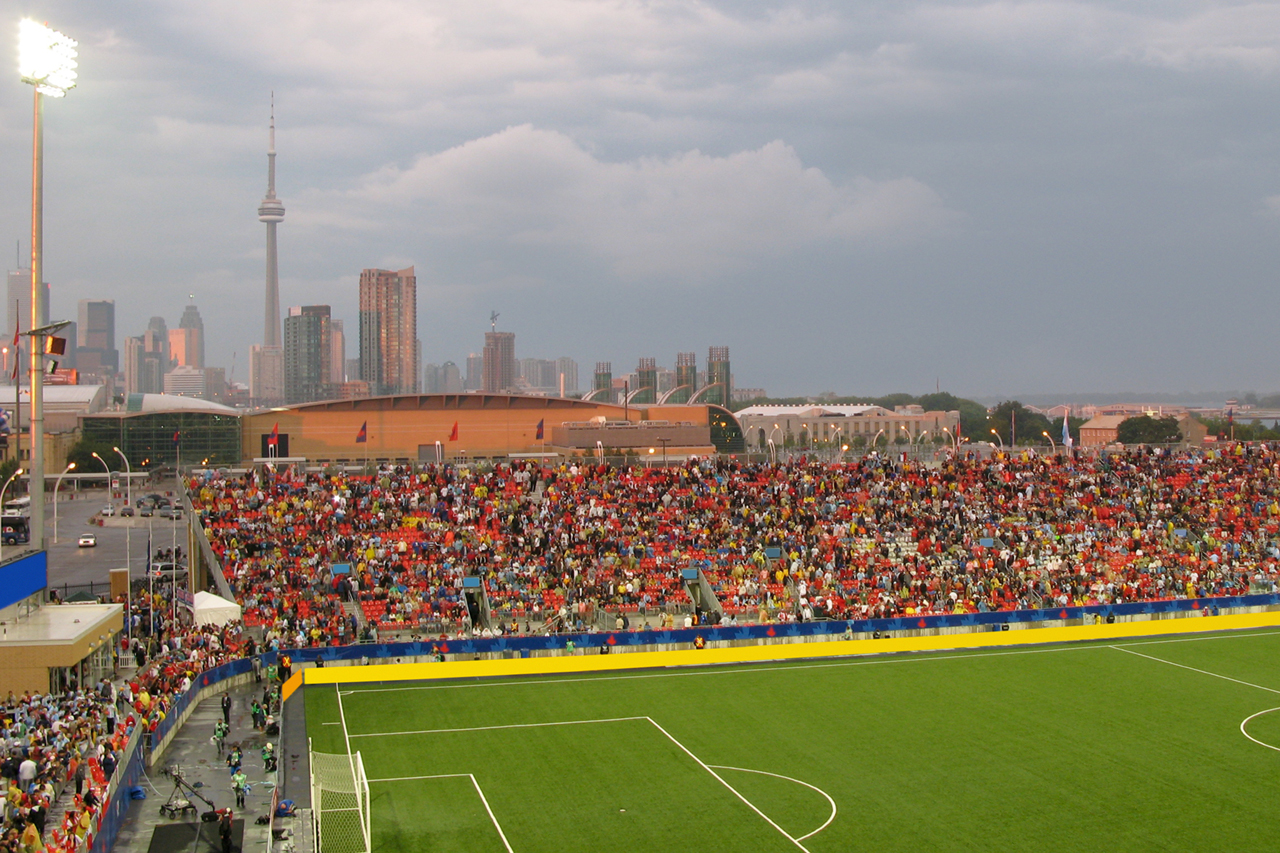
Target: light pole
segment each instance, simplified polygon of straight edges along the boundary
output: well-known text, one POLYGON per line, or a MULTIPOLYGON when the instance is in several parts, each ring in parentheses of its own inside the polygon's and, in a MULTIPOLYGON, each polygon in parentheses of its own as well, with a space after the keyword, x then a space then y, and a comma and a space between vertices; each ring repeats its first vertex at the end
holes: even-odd
POLYGON ((1042 435, 1050 441, 1051 445, 1051 449, 1052 453, 1056 456, 1057 448, 1056 444, 1048 431, 1042 431, 1042 435))
POLYGON ((666 437, 657 437, 656 440, 662 444, 663 456, 663 466, 665 470, 668 466, 667 449, 668 445, 671 441, 671 439, 666 437))
POLYGON ((19 26, 19 68, 21 80, 34 86, 33 121, 33 154, 30 324, 33 336, 29 352, 31 403, 30 431, 31 439, 31 467, 29 481, 29 494, 31 501, 31 539, 39 549, 44 547, 44 510, 43 403, 42 387, 44 346, 37 347, 43 340, 34 336, 35 330, 42 324, 47 308, 42 287, 43 185, 43 95, 61 98, 76 85, 76 41, 31 19, 23 19, 19 26))
POLYGON ((646 457, 646 470, 650 469, 650 466, 653 456, 655 453, 655 448, 651 447, 648 451, 648 455, 646 457))
POLYGON ((999 444, 999 449, 1003 450, 1004 446, 1003 443, 1002 438, 998 432, 995 428, 991 428, 990 431, 991 434, 996 437, 999 444))
POLYGON ((943 426, 942 430, 950 439, 952 443, 953 454, 958 451, 958 443, 956 437, 949 429, 943 426))
MULTIPOLYGON (((127 458, 123 453, 118 446, 113 446, 113 450, 119 454, 126 466, 126 506, 130 507, 134 506, 131 499, 131 467, 127 458)), ((131 570, 131 536, 132 522, 129 522, 126 528, 126 566, 127 570, 131 570)))
POLYGON ((767 440, 767 444, 770 455, 771 464, 776 465, 776 447, 771 437, 767 440))
POLYGON ((76 463, 73 461, 66 466, 57 479, 55 486, 53 498, 53 510, 54 532, 53 543, 58 544, 58 491, 65 475, 76 467, 76 463))
POLYGON ((875 446, 878 439, 881 435, 885 434, 885 431, 882 427, 873 437, 873 439, 869 447, 871 451, 874 451, 875 446))
POLYGON ((107 483, 106 482, 109 503, 113 503, 111 495, 110 482, 110 468, 103 458, 95 451, 91 455, 103 464, 106 473, 107 483))
MULTIPOLYGON (((18 468, 6 481, 0 489, 0 519, 3 515, 4 493, 12 482, 23 473, 23 468, 18 468)), ((3 538, 2 524, 0 524, 0 560, 2 560, 3 550, 3 538)))

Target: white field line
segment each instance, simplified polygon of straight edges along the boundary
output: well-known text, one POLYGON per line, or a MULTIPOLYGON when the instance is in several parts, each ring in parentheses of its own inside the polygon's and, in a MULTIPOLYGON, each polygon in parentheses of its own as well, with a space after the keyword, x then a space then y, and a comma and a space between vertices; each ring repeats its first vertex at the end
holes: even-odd
POLYGON ((509 843, 502 828, 499 823, 474 775, 470 773, 458 773, 456 774, 445 774, 414 776, 381 778, 368 780, 369 783, 380 783, 455 778, 468 778, 472 783, 479 797, 505 848, 510 853, 514 853, 509 843))
POLYGON ((502 841, 504 846, 509 853, 513 853, 512 849, 485 796, 474 775, 468 774, 482 802, 502 841))
MULTIPOLYGON (((341 691, 337 689, 335 684, 335 690, 340 716, 340 720, 344 737, 347 755, 352 775, 353 785, 357 794, 357 801, 359 804, 359 787, 354 766, 354 759, 351 752, 350 735, 346 724, 341 691)), ((370 841, 371 827, 368 826, 363 809, 358 809, 358 818, 364 838, 366 847, 371 847, 370 841)))
POLYGON ((1108 647, 1122 652, 1190 671, 1253 688, 1280 695, 1280 689, 1274 689, 1209 671, 1174 662, 1138 652, 1122 646, 1114 645, 1108 647))
POLYGON ((642 716, 632 716, 630 717, 562 721, 470 727, 423 730, 382 732, 355 734, 350 737, 381 737, 388 736, 472 732, 496 730, 578 725, 644 720, 649 718, 642 716))
POLYGON ((889 653, 884 657, 823 663, 797 663, 787 666, 788 660, 780 659, 766 666, 747 666, 739 664, 706 665, 693 668, 674 668, 668 671, 629 675, 511 680, 499 678, 489 681, 470 683, 420 684, 375 688, 349 688, 341 691, 345 695, 426 690, 447 690, 589 682, 600 682, 725 675, 760 672, 802 672, 807 670, 971 659, 1081 651, 1225 639, 1278 636, 1280 631, 1237 634, 1230 632, 1195 637, 1140 641, 1130 643, 1105 645, 1094 641, 1080 641, 1076 644, 1031 649, 1009 650, 996 652, 979 650, 952 654, 921 652, 889 653))
POLYGON ((795 783, 811 789, 822 795, 827 800, 831 807, 831 813, 827 820, 818 828, 798 838, 797 841, 802 841, 822 831, 830 825, 837 815, 838 809, 834 799, 823 790, 811 784, 795 778, 771 772, 751 769, 719 765, 706 765, 711 768, 730 770, 774 777, 795 783))
POLYGON ((719 775, 652 718, 646 717, 647 720, 680 749, 684 752, 752 810, 799 849, 805 853, 809 853, 808 849, 795 838, 784 830, 719 775))
POLYGON ((1266 743, 1255 738, 1248 733, 1247 728, 1248 723, 1257 717, 1280 710, 1280 707, 1277 707, 1258 712, 1250 716, 1243 720, 1240 726, 1241 733, 1250 740, 1259 745, 1275 751, 1280 751, 1279 747, 1266 743))

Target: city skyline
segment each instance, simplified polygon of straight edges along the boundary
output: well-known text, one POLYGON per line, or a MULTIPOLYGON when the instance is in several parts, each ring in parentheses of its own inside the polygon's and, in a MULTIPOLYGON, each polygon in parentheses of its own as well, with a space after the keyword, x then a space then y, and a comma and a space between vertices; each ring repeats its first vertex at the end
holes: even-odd
MULTIPOLYGON (((841 8, 798 2, 657 6, 548 2, 479 8, 385 1, 310 17, 291 1, 267 8, 236 2, 132 11, 51 0, 39 15, 80 42, 80 88, 46 112, 46 267, 53 313, 66 318, 81 299, 115 299, 119 329, 136 331, 152 313, 175 317, 191 293, 206 315, 206 363, 246 368, 254 334, 243 309, 260 300, 266 247, 246 214, 261 196, 261 123, 273 89, 285 164, 277 182, 290 201, 290 227, 280 232, 280 299, 286 304, 326 304, 352 329, 359 269, 418 267, 422 362, 462 364, 496 305, 526 351, 631 366, 635 358, 717 340, 733 348, 739 380, 780 395, 948 388, 961 395, 1276 388, 1277 346, 1264 319, 1274 311, 1280 185, 1271 97, 1280 86, 1280 12, 1265 6, 1140 7, 1088 1, 1060 7, 925 2, 841 8)), ((21 242, 28 230, 29 91, 15 79, 0 89, 0 185, 15 203, 0 209, 0 233, 21 242)))

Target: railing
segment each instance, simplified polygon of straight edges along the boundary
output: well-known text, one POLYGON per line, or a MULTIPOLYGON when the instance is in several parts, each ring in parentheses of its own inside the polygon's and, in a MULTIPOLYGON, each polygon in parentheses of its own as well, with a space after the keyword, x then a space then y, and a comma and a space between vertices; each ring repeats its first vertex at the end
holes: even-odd
POLYGON ((136 786, 143 771, 143 727, 140 723, 135 727, 120 757, 115 771, 108 784, 92 835, 92 840, 89 850, 93 853, 106 853, 110 851, 123 824, 131 802, 129 792, 132 787, 136 786))

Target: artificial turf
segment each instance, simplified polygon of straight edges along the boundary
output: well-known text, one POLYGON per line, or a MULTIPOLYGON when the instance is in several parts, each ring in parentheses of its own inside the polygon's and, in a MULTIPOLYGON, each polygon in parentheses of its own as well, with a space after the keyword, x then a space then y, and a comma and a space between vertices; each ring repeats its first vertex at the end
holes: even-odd
MULTIPOLYGON (((612 674, 456 682, 412 682, 340 687, 350 748, 361 752, 371 784, 373 852, 446 851, 660 851, 911 851, 1010 850, 1241 851, 1274 849, 1274 805, 1280 792, 1280 752, 1245 738, 1242 720, 1280 705, 1280 631, 1255 631, 1171 639, 612 674)), ((305 688, 307 727, 317 752, 345 752, 346 744, 334 686, 305 688)), ((1249 735, 1280 748, 1279 709, 1249 722, 1249 735)))

